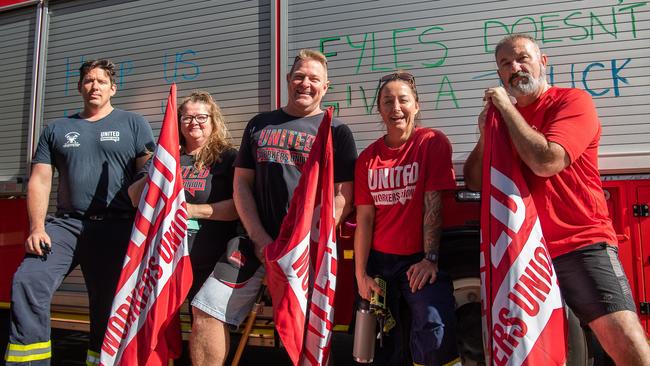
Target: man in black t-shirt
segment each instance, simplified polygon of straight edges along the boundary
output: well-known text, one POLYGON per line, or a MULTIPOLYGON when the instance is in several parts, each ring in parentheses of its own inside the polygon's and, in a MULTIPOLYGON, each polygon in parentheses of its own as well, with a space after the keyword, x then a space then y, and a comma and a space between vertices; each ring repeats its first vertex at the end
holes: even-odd
POLYGON ((114 65, 108 60, 87 61, 81 66, 78 88, 84 103, 83 112, 50 122, 42 132, 34 158, 27 193, 27 202, 30 225, 30 233, 25 244, 27 254, 15 274, 12 285, 11 326, 5 359, 8 365, 49 365, 51 356, 50 327, 50 305, 53 294, 66 276, 77 264, 81 265, 89 297, 90 323, 90 339, 86 365, 98 365, 100 349, 129 240, 135 211, 128 196, 127 189, 149 157, 149 152, 154 146, 152 131, 147 121, 137 114, 113 108, 110 101, 116 90, 114 65), (54 170, 59 172, 59 179, 56 215, 46 217, 54 170))
MULTIPOLYGON (((319 52, 311 50, 301 50, 295 60, 287 79, 288 83, 288 103, 283 108, 255 116, 248 124, 244 132, 239 152, 235 161, 234 186, 234 199, 239 216, 255 247, 255 254, 264 263, 263 249, 277 237, 283 219, 286 214, 293 192, 299 181, 302 166, 307 159, 322 119, 321 101, 328 88, 327 65, 325 56, 319 52)), ((228 350, 229 334, 223 323, 238 326, 250 311, 264 276, 264 266, 261 266, 252 278, 243 286, 234 288, 211 276, 195 298, 193 305, 200 301, 202 310, 218 319, 221 323, 220 330, 213 340, 214 348, 198 365, 220 365, 226 360, 228 350)), ((354 166, 357 156, 355 143, 350 128, 335 118, 332 123, 334 155, 335 205, 335 215, 337 223, 352 211, 354 166)))

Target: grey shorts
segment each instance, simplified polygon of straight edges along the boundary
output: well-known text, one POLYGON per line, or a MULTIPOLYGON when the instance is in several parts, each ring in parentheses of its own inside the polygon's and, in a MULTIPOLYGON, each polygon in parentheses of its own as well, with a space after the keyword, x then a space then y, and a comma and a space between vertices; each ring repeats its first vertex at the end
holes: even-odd
POLYGON ((266 272, 263 265, 258 268, 253 277, 240 287, 236 287, 230 286, 221 281, 216 277, 214 272, 210 275, 194 298, 191 304, 194 307, 227 324, 238 327, 249 314, 253 307, 266 272))
POLYGON ((553 261, 562 295, 567 304, 580 320, 583 325, 587 325, 592 321, 604 315, 625 310, 636 311, 630 287, 618 257, 618 249, 605 243, 597 243, 557 257, 553 261))

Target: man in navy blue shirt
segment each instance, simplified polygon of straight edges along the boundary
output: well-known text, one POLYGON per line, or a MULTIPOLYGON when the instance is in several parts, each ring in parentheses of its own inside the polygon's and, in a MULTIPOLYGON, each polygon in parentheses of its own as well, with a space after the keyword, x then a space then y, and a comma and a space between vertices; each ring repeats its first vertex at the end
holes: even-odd
POLYGON ((135 210, 128 196, 127 188, 148 159, 154 146, 153 134, 148 122, 140 115, 114 108, 111 104, 111 97, 116 94, 115 67, 109 60, 91 60, 81 65, 78 89, 84 104, 82 113, 52 121, 43 129, 34 158, 27 193, 27 202, 30 225, 30 233, 25 243, 26 255, 14 276, 12 287, 11 326, 6 356, 7 365, 49 365, 51 356, 50 327, 50 305, 53 294, 66 276, 77 264, 81 266, 89 296, 90 322, 91 329, 87 365, 98 365, 100 349, 130 236, 135 210), (55 169, 59 175, 56 213, 52 216, 47 215, 50 193, 55 169))

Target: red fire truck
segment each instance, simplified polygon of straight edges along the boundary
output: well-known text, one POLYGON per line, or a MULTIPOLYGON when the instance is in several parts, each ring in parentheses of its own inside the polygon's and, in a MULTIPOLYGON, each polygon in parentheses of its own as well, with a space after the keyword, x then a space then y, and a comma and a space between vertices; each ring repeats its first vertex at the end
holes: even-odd
MULTIPOLYGON (((433 1, 404 0, 398 4, 385 0, 355 2, 336 0, 183 1, 127 0, 35 0, 29 1, 0 1, 0 183, 0 307, 8 309, 11 277, 23 254, 23 244, 28 232, 25 192, 34 145, 46 121, 78 111, 81 102, 76 92, 77 69, 85 59, 110 57, 118 66, 118 91, 112 103, 145 116, 158 134, 169 83, 176 82, 181 96, 193 89, 208 89, 221 106, 236 144, 246 123, 255 114, 277 108, 286 100, 285 77, 296 49, 317 48, 327 55, 331 87, 324 99, 351 128, 360 150, 379 137, 383 130, 374 107, 379 76, 402 68, 416 75, 424 125, 441 129, 453 143, 455 167, 460 168, 477 139, 476 117, 481 108, 482 90, 498 83, 493 57, 494 45, 504 35, 522 31, 534 36, 550 60, 547 77, 552 85, 581 88, 589 92, 596 103, 603 128, 600 165, 608 206, 618 237, 620 255, 644 329, 650 335, 650 229, 650 105, 647 91, 650 84, 650 6, 645 2, 594 0, 579 2, 553 1, 433 1)), ((478 277, 479 195, 462 189, 461 169, 457 169, 460 189, 444 196, 444 232, 441 258, 449 264, 454 280, 464 355, 469 359, 480 359, 480 285, 478 277)), ((87 301, 82 276, 75 270, 56 293, 52 309, 52 327, 87 330, 87 301)), ((352 219, 341 226, 338 242, 340 263, 336 310, 337 329, 345 330, 351 319, 354 297, 352 240, 354 224, 352 219)), ((586 358, 593 349, 581 329, 572 328, 572 352, 586 358)), ((276 344, 271 324, 254 331, 253 343, 269 345, 276 344)), ((587 364, 579 360, 570 364, 587 364)))

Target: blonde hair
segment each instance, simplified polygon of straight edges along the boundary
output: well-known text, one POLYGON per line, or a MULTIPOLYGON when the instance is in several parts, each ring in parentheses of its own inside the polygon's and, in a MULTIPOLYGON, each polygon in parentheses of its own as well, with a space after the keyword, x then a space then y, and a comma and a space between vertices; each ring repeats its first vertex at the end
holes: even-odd
MULTIPOLYGON (((197 90, 192 92, 189 96, 185 97, 183 101, 178 108, 178 117, 180 126, 180 119, 185 111, 185 106, 189 103, 202 103, 209 107, 210 122, 212 125, 212 131, 207 142, 203 145, 198 153, 195 157, 195 164, 196 169, 201 169, 206 166, 209 166, 216 162, 220 162, 222 153, 228 149, 232 149, 233 145, 230 141, 230 135, 227 129, 223 116, 219 107, 207 91, 197 90)), ((179 133, 179 143, 184 150, 186 141, 183 135, 179 133)))
POLYGON ((323 67, 325 71, 325 78, 327 81, 327 60, 326 56, 322 53, 318 51, 311 49, 300 49, 298 53, 294 59, 294 62, 289 73, 290 77, 292 75, 296 68, 299 61, 308 60, 314 60, 320 63, 323 67))

